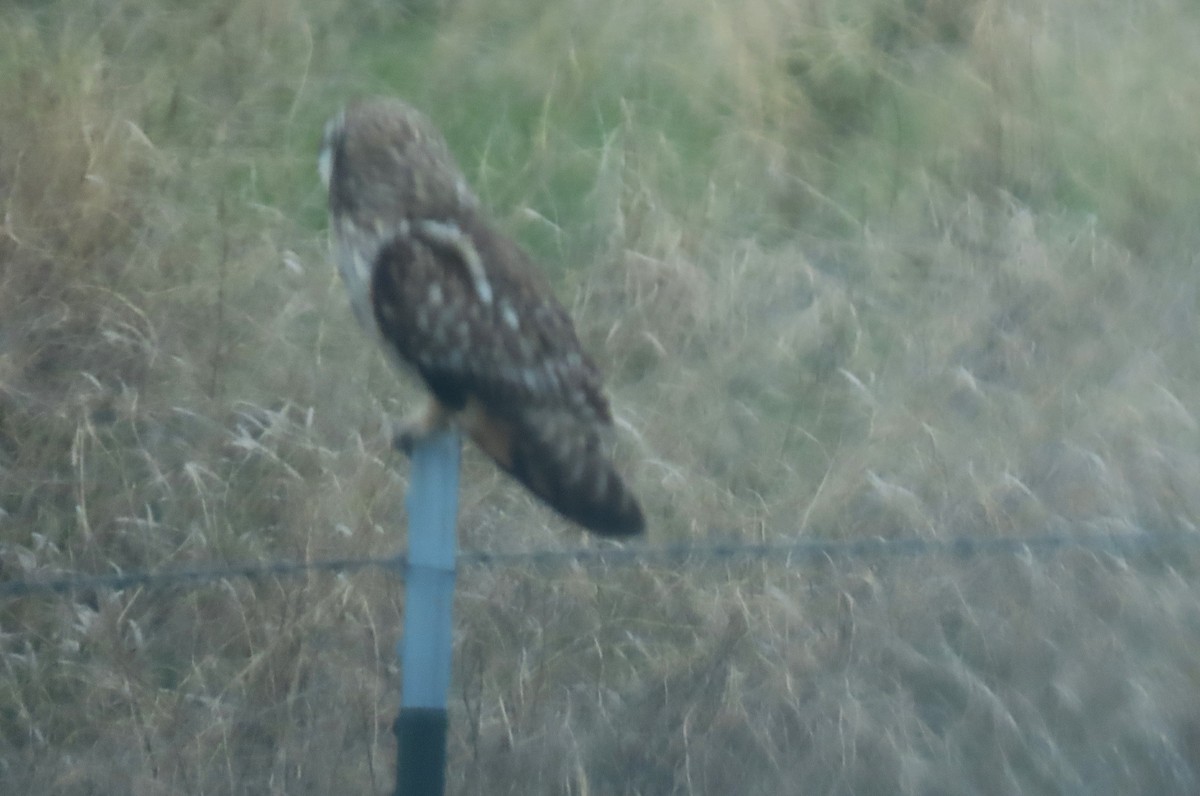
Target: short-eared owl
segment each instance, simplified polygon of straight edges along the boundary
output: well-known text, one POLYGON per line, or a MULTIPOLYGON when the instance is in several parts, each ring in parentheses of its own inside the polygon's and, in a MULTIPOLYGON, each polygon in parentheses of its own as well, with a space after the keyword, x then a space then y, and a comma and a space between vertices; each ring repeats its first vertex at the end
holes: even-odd
POLYGON ((598 369, 581 347, 571 321, 523 250, 490 224, 437 129, 423 114, 397 99, 373 99, 352 103, 327 123, 318 166, 328 191, 333 254, 359 321, 380 341, 392 360, 419 374, 432 396, 427 408, 405 423, 396 439, 408 447, 422 436, 453 422, 464 430, 494 461, 562 515, 601 535, 628 536, 644 530, 643 512, 606 453, 602 440, 613 423, 598 369))

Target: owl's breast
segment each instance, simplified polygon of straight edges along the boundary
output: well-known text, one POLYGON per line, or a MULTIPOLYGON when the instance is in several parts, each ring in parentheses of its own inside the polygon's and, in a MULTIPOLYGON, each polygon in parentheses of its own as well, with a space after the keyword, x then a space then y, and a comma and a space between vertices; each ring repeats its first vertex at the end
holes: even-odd
POLYGON ((332 254, 348 296, 353 313, 361 326, 383 349, 392 365, 402 372, 410 375, 416 372, 412 364, 405 360, 394 345, 388 343, 376 317, 372 295, 374 274, 376 263, 387 237, 362 233, 355 225, 348 223, 335 225, 331 242, 332 254))
POLYGON ((374 336, 379 332, 373 314, 371 299, 372 264, 365 255, 365 250, 377 248, 369 245, 368 241, 355 240, 355 235, 339 228, 335 233, 332 242, 333 256, 349 298, 352 309, 360 325, 374 336))

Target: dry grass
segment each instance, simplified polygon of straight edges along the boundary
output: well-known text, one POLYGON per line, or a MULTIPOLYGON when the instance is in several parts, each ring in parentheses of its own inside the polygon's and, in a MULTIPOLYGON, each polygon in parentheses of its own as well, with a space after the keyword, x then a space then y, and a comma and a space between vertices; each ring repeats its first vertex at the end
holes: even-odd
MULTIPOLYGON (((0 328, 0 576, 6 579, 236 561, 390 554, 400 547, 405 464, 385 448, 380 423, 411 399, 354 327, 324 249, 323 204, 311 162, 323 119, 351 93, 397 92, 430 109, 498 218, 545 262, 611 378, 627 462, 650 511, 653 541, 985 536, 1100 530, 1197 531, 1200 473, 1197 243, 1200 21, 1185 2, 1054 4, 1006 0, 599 4, 355 2, 96 2, 9 5, 0 18, 0 328)), ((1192 545, 1150 553, 828 562, 819 566, 698 560, 678 567, 469 568, 460 579, 450 778, 452 793, 529 794, 1195 793, 1200 786, 1200 606, 1192 545)), ((0 605, 0 790, 17 794, 389 792, 400 589, 388 577, 366 574, 12 600, 0 605)), ((464 548, 560 547, 582 541, 476 457, 468 455, 460 533, 464 548)))

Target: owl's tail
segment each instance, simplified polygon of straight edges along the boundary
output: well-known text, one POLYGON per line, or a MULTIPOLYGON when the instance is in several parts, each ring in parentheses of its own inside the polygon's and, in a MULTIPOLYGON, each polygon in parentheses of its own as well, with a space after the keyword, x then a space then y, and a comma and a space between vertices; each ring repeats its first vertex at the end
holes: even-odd
POLYGON ((472 439, 501 466, 539 498, 566 518, 599 535, 611 537, 627 537, 642 533, 645 528, 644 516, 637 501, 605 451, 598 430, 563 409, 528 409, 515 418, 504 419, 491 416, 464 424, 472 439))

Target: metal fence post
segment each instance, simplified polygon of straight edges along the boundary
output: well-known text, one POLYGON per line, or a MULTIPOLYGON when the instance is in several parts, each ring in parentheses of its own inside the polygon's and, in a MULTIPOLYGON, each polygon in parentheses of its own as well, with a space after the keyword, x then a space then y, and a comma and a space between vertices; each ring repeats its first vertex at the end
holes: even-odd
POLYGON ((452 611, 455 587, 457 502, 460 448, 458 432, 446 431, 427 439, 414 449, 407 505, 409 519, 403 631, 398 648, 402 669, 401 707, 394 726, 397 743, 396 796, 440 796, 444 793, 447 734, 447 701, 452 659, 452 611))

